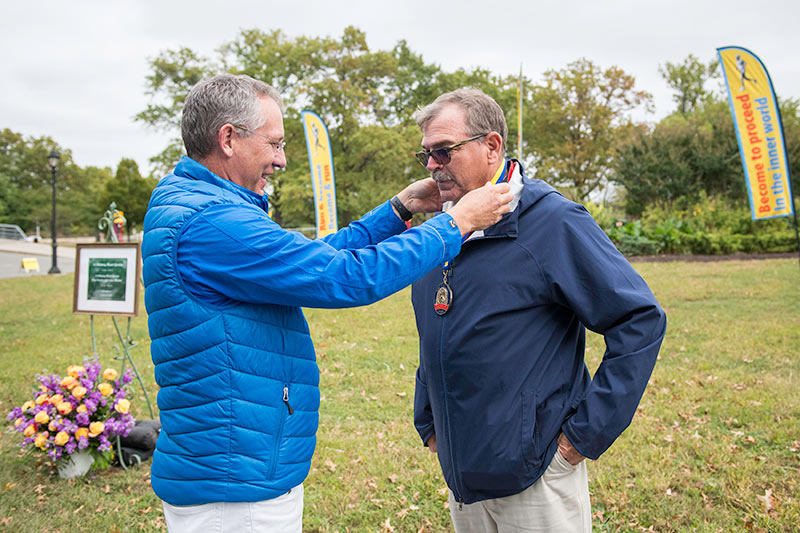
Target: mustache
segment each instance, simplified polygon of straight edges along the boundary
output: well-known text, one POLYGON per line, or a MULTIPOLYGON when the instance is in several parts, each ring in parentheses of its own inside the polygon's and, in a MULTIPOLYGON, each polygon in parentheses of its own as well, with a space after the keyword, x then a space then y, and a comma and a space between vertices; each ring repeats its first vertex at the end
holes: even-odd
POLYGON ((453 180, 451 176, 443 170, 438 169, 433 171, 431 175, 435 182, 440 182, 449 180, 453 180))

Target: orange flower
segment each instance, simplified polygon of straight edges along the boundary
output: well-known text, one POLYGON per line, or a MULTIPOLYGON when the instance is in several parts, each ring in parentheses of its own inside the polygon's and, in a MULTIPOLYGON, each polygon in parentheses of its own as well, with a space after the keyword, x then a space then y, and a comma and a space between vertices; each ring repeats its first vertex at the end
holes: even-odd
POLYGON ((21 425, 24 421, 25 420, 21 417, 19 418, 17 418, 14 425, 16 426, 14 427, 21 425))
POLYGON ((104 423, 97 421, 91 423, 89 427, 89 437, 94 437, 100 434, 104 431, 104 423))
POLYGON ((61 431, 56 434, 54 441, 55 444, 59 446, 63 446, 65 444, 69 441, 69 437, 68 433, 64 431, 61 431))
POLYGON ((107 396, 111 394, 113 392, 113 388, 111 384, 105 382, 98 384, 98 390, 103 396, 107 396))
POLYGON ((33 408, 35 405, 34 401, 30 400, 28 400, 22 405, 21 409, 24 411, 26 411, 33 408))
POLYGON ((35 446, 40 448, 44 450, 45 449, 47 440, 49 436, 49 432, 40 432, 36 437, 34 444, 35 446))
POLYGON ((73 409, 72 404, 66 401, 63 401, 57 405, 57 409, 60 414, 65 415, 69 414, 73 409))
POLYGON ((75 437, 76 439, 83 438, 88 438, 89 432, 90 431, 86 428, 82 427, 75 431, 75 437))
POLYGON ((78 378, 80 374, 80 373, 84 372, 85 374, 85 369, 83 366, 77 365, 70 365, 67 369, 68 374, 74 378, 78 378))
POLYGON ((79 413, 83 412, 87 410, 87 407, 83 404, 81 404, 76 408, 76 412, 79 413))
POLYGON ((56 431, 56 422, 58 422, 54 419, 52 420, 51 420, 48 426, 48 429, 51 431, 56 431))
POLYGON ((51 396, 49 400, 49 401, 52 405, 56 405, 56 406, 63 401, 63 395, 59 394, 54 394, 56 395, 51 396))
POLYGON ((30 424, 24 429, 23 433, 25 437, 31 437, 36 433, 36 429, 37 429, 35 424, 30 424))
POLYGON ((61 383, 60 383, 62 387, 68 390, 70 390, 74 387, 80 383, 74 377, 70 376, 66 376, 66 377, 62 379, 61 383))
POLYGON ((108 368, 104 370, 103 375, 104 379, 111 381, 115 380, 118 376, 118 374, 116 370, 112 368, 108 368))
POLYGON ((43 405, 49 402, 49 396, 46 394, 42 394, 36 397, 36 404, 39 405, 43 405))
POLYGON ((46 424, 49 422, 50 418, 47 412, 43 411, 39 411, 36 415, 34 419, 37 424, 46 424))
POLYGON ((80 400, 87 393, 87 389, 85 387, 81 386, 77 386, 72 389, 72 395, 76 398, 80 400))
POLYGON ((126 414, 129 412, 130 404, 129 400, 125 399, 120 399, 115 406, 115 410, 118 412, 122 414, 126 414))

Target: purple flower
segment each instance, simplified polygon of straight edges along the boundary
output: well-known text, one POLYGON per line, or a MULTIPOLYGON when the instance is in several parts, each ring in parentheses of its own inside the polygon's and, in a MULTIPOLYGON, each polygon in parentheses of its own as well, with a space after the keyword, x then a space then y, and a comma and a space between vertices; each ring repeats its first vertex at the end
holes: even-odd
POLYGON ((88 412, 86 411, 77 414, 76 419, 77 424, 81 426, 88 426, 90 421, 88 412))

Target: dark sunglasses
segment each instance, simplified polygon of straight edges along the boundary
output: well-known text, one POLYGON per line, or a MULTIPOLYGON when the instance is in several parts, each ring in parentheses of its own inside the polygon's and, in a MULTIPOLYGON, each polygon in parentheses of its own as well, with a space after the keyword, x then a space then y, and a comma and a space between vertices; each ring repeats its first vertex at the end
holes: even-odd
POLYGON ((451 162, 451 152, 456 149, 467 143, 485 136, 489 133, 482 133, 465 140, 456 143, 452 145, 434 149, 432 150, 422 150, 414 154, 422 166, 427 168, 429 158, 432 157, 440 165, 445 165, 451 162))

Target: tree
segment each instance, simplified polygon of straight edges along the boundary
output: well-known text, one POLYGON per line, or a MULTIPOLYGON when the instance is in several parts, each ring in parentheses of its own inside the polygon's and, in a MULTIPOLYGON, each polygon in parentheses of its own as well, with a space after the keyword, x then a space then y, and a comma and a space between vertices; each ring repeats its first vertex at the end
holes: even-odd
POLYGON ((100 214, 104 213, 113 201, 117 208, 123 212, 127 222, 127 229, 129 233, 136 227, 141 229, 150 196, 157 183, 157 179, 141 177, 136 161, 124 157, 118 165, 114 177, 106 182, 105 189, 99 197, 98 209, 100 214))
POLYGON ((586 201, 590 194, 605 186, 611 176, 615 151, 622 140, 637 130, 627 113, 642 105, 648 112, 652 107, 652 98, 647 92, 636 90, 634 78, 615 66, 604 70, 587 59, 581 59, 560 70, 550 70, 544 73, 544 83, 531 89, 530 106, 525 113, 527 144, 530 148, 535 170, 532 174, 548 181, 578 201, 586 201))
POLYGON ((675 92, 672 99, 679 105, 677 110, 682 116, 692 111, 704 100, 709 99, 710 93, 704 87, 707 81, 717 76, 718 61, 714 59, 707 64, 703 64, 698 58, 691 54, 680 63, 666 62, 664 66, 659 66, 659 72, 667 83, 675 92))

